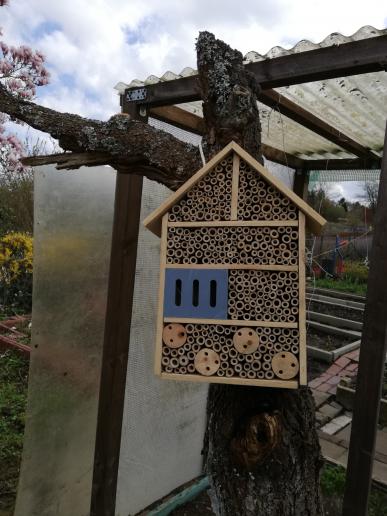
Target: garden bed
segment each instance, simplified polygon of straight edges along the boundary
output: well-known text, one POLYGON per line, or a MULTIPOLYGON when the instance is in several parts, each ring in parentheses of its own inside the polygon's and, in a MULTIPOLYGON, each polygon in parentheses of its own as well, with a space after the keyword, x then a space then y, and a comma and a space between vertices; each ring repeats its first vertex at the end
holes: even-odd
POLYGON ((357 332, 349 331, 339 328, 331 327, 317 323, 308 322, 307 337, 307 350, 309 356, 327 363, 332 363, 341 356, 360 347, 360 334, 357 332))
POLYGON ((308 296, 306 304, 308 310, 321 313, 355 321, 361 322, 363 321, 364 309, 362 308, 347 306, 340 303, 338 299, 337 300, 332 298, 331 302, 323 301, 312 300, 308 296))
POLYGON ((307 341, 308 347, 312 346, 312 347, 320 349, 326 351, 334 351, 354 341, 354 337, 349 335, 341 334, 329 334, 325 332, 320 331, 309 325, 307 332, 307 341))

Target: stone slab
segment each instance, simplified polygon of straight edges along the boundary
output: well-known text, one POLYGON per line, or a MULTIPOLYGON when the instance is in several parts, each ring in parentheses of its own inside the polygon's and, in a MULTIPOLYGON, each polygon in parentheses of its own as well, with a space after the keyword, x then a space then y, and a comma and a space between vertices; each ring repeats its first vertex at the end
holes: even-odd
POLYGON ((374 461, 373 466, 373 478, 378 481, 383 483, 386 484, 387 480, 387 464, 382 463, 378 461, 374 461))
POLYGON ((331 395, 329 393, 325 393, 317 390, 312 389, 312 393, 315 403, 316 409, 317 409, 322 405, 331 399, 331 395))
POLYGON ((348 425, 337 433, 336 436, 339 439, 346 442, 347 443, 349 443, 350 438, 351 430, 352 425, 350 424, 348 425))
POLYGON ((345 450, 344 448, 338 445, 320 438, 320 444, 322 453, 324 457, 330 458, 337 461, 343 454, 345 450))
POLYGON ((341 406, 337 407, 330 405, 332 404, 327 403, 323 405, 322 405, 319 410, 322 414, 327 416, 331 419, 335 418, 336 417, 342 412, 342 408, 341 406))
POLYGON ((320 412, 317 411, 315 415, 318 426, 322 426, 328 423, 329 421, 329 417, 325 415, 320 412))
POLYGON ((333 435, 337 434, 340 430, 344 428, 351 422, 351 418, 347 416, 343 415, 335 418, 321 428, 321 431, 329 435, 333 435))
POLYGON ((376 450, 383 454, 387 455, 387 433, 381 430, 377 431, 376 443, 376 450))

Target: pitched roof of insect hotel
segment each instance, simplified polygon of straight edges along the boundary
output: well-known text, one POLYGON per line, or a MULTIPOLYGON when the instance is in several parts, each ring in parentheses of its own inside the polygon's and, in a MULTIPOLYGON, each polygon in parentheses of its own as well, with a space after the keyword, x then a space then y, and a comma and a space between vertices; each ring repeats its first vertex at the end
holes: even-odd
POLYGON ((213 169, 216 165, 231 153, 234 152, 265 180, 290 200, 299 210, 303 212, 306 218, 306 225, 314 234, 319 234, 327 221, 313 209, 311 207, 271 173, 261 164, 234 142, 231 142, 199 170, 190 178, 160 206, 144 220, 144 226, 158 236, 161 236, 161 222, 163 215, 169 211, 173 206, 183 198, 185 194, 213 169))

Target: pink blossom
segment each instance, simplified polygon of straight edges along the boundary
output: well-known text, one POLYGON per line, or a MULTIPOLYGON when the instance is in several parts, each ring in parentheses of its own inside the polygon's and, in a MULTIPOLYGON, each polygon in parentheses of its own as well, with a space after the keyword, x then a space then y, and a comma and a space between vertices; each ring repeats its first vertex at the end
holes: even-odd
MULTIPOLYGON (((45 58, 41 52, 32 50, 29 46, 23 45, 19 47, 9 46, 4 42, 0 41, 0 67, 0 82, 13 96, 25 99, 32 99, 35 95, 37 86, 48 84, 49 80, 49 73, 44 67, 45 58)), ((23 146, 19 139, 14 135, 8 134, 4 125, 10 118, 3 113, 0 113, 0 165, 5 169, 12 172, 18 172, 25 169, 19 160, 23 152, 23 146)), ((8 5, 8 0, 0 0, 0 7, 8 5)), ((2 35, 1 28, 0 35, 2 35)))
POLYGON ((5 57, 9 51, 9 47, 2 41, 0 41, 0 48, 2 52, 4 55, 5 57))

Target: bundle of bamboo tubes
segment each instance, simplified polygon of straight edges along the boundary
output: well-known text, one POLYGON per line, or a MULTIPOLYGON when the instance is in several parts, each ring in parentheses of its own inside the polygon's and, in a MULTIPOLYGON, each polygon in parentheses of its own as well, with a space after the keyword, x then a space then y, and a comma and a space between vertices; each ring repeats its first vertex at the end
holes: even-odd
POLYGON ((208 376, 233 377, 255 379, 272 379, 282 373, 281 368, 276 374, 273 370, 273 361, 280 355, 286 352, 286 358, 290 357, 296 364, 299 351, 299 329, 262 327, 250 328, 231 325, 194 324, 189 323, 184 325, 167 324, 163 338, 162 356, 161 361, 162 371, 167 373, 190 374, 199 374, 208 376), (184 327, 184 336, 176 348, 176 341, 172 344, 169 338, 171 332, 181 332, 184 327))
POLYGON ((298 272, 278 271, 240 270, 229 270, 228 314, 231 319, 240 320, 246 320, 282 322, 296 322, 298 314, 298 306, 299 302, 298 291, 298 272))
POLYGON ((186 264, 214 264, 218 263, 227 264, 286 265, 298 265, 298 233, 297 228, 288 226, 272 227, 256 227, 238 226, 236 227, 206 227, 192 228, 168 227, 167 252, 167 263, 186 264))
POLYGON ((260 177, 242 160, 240 162, 238 201, 238 220, 297 220, 297 210, 295 205, 286 197, 279 192, 260 177))
POLYGON ((179 221, 203 221, 230 220, 231 210, 232 173, 233 169, 232 156, 222 161, 202 179, 188 191, 186 195, 173 207, 168 217, 170 222, 179 221))

